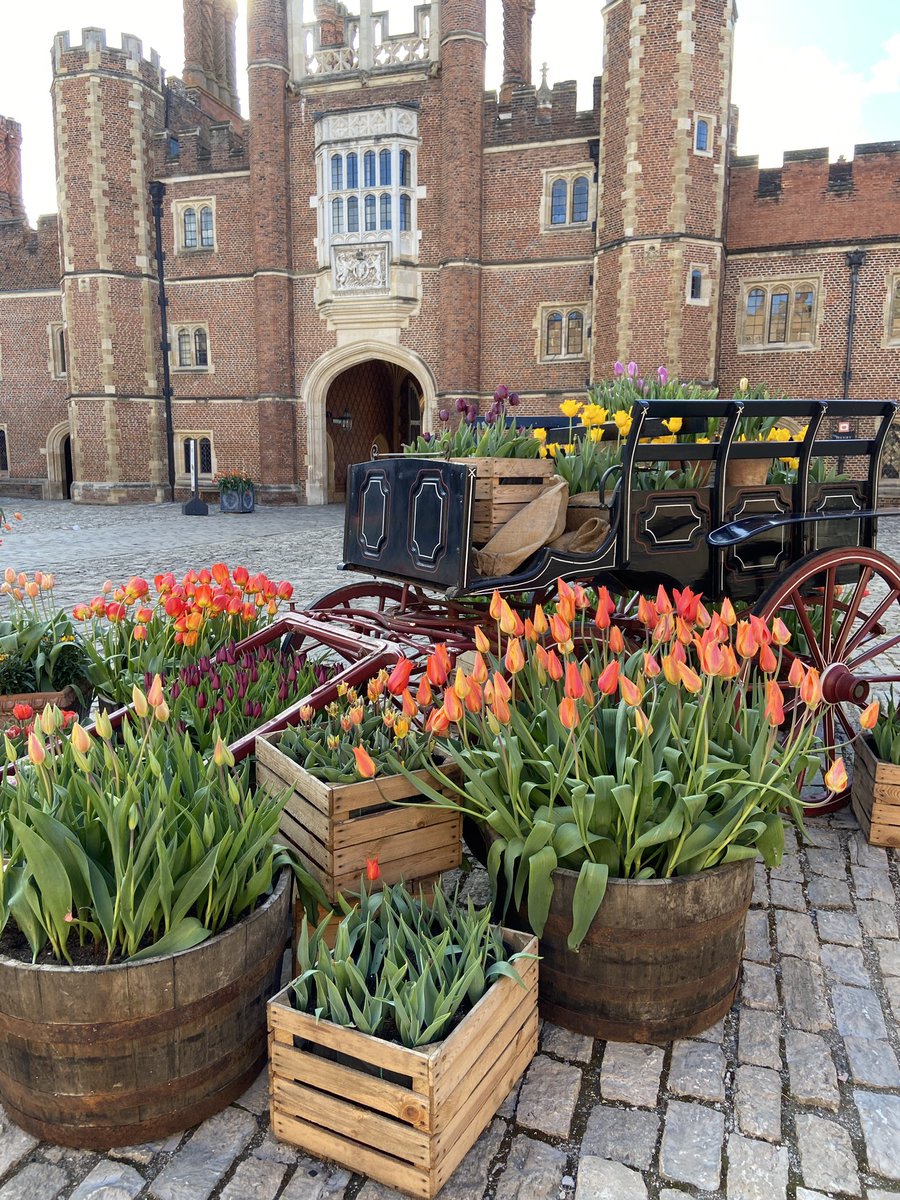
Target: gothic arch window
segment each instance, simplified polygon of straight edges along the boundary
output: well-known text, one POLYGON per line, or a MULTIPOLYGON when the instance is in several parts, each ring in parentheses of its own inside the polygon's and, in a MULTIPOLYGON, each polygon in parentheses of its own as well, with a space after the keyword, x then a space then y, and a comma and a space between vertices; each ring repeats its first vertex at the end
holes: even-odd
POLYGON ((812 347, 816 340, 816 319, 819 285, 816 281, 775 280, 764 283, 752 283, 746 287, 742 310, 739 346, 742 350, 761 349, 799 349, 812 347))
POLYGON ((744 343, 761 344, 765 341, 766 308, 767 293, 763 288, 755 287, 750 290, 747 295, 744 325, 744 343))
POLYGON ((401 231, 407 231, 411 229, 411 200, 408 194, 402 193, 400 197, 399 208, 399 227, 401 231))
POLYGON ((173 203, 174 237, 176 253, 184 253, 214 250, 216 246, 215 225, 215 198, 199 199, 194 198, 176 201, 173 203))
POLYGON ((355 189, 359 186, 358 177, 358 156, 356 152, 351 152, 347 154, 346 165, 347 189, 355 189))
POLYGON ((392 213, 391 198, 390 194, 382 194, 380 198, 380 228, 383 230, 390 230, 392 213))
POLYGON ((347 232, 359 232, 359 201, 357 196, 349 196, 347 202, 347 232))
POLYGON ((700 300, 702 297, 703 273, 701 268, 693 268, 690 274, 690 300, 700 300))
POLYGON ((391 184, 391 150, 387 148, 380 150, 379 157, 379 182, 381 187, 389 187, 391 184))
POLYGON ((569 312, 566 324, 566 353, 570 355, 579 356, 583 353, 584 335, 584 315, 578 310, 569 312))
POLYGON ((201 247, 209 249, 214 247, 214 221, 212 208, 208 205, 204 205, 200 210, 200 243, 201 247))
POLYGON ((187 329, 181 329, 178 334, 178 365, 185 368, 193 366, 191 332, 187 329))
POLYGON ((563 344, 563 321, 561 312, 555 311, 548 314, 546 326, 546 357, 561 357, 563 344))
POLYGON ((782 343, 787 341, 788 317, 788 312, 790 297, 788 289, 778 289, 773 291, 771 296, 768 335, 768 343, 782 343))
POLYGON ((579 175, 574 181, 572 187, 572 204, 571 219, 572 223, 582 223, 588 221, 589 203, 589 187, 587 178, 579 175))
POLYGON ((206 331, 202 328, 198 328, 194 330, 194 365, 198 367, 204 367, 208 366, 208 344, 206 331))
POLYGON ((552 225, 564 225, 567 221, 567 185, 565 180, 558 179, 553 182, 551 190, 551 213, 550 220, 552 225))
POLYGON ((376 185, 376 158, 374 150, 367 150, 364 155, 364 186, 368 187, 372 187, 376 185))
POLYGON ((332 200, 332 233, 344 233, 343 214, 343 200, 339 197, 332 200))
POLYGON ((810 289, 796 289, 794 292, 789 335, 789 341, 794 342, 807 342, 813 339, 814 292, 810 289))
POLYGON ((199 480, 203 483, 212 483, 216 467, 214 451, 213 437, 210 431, 176 432, 176 460, 178 467, 177 482, 182 486, 191 486, 193 481, 191 467, 192 443, 198 469, 199 480))
POLYGON ((704 119, 698 119, 696 126, 696 137, 695 148, 699 151, 703 152, 708 150, 709 144, 709 127, 708 122, 704 119))
POLYGON ((377 228, 376 213, 376 201, 374 195, 367 195, 365 198, 365 231, 373 231, 377 228))
POLYGON ((587 354, 587 305, 554 305, 544 305, 539 311, 539 327, 541 332, 537 353, 539 361, 575 360, 585 358, 587 354))
POLYGON ((58 379, 65 379, 67 375, 67 350, 65 325, 61 323, 53 323, 49 326, 50 344, 50 359, 51 377, 58 379))
POLYGON ((173 335, 174 341, 175 369, 181 371, 209 371, 211 367, 209 353, 209 339, 206 324, 180 325, 175 330, 173 335))
POLYGON ((696 114, 694 119, 693 146, 694 152, 699 155, 710 157, 713 152, 713 140, 714 118, 707 114, 696 114))
POLYGON ((399 182, 401 187, 411 187, 411 156, 409 151, 404 149, 400 153, 400 177, 399 182))
POLYGON ((596 214, 596 174, 592 164, 581 164, 566 168, 544 169, 543 174, 543 190, 540 216, 541 232, 582 229, 589 227, 596 214))
POLYGON ((334 192, 343 190, 343 157, 339 154, 333 154, 331 157, 331 188, 334 192))
POLYGON ((193 207, 189 207, 184 210, 182 223, 183 231, 182 245, 187 249, 192 249, 197 247, 197 216, 196 211, 193 207))

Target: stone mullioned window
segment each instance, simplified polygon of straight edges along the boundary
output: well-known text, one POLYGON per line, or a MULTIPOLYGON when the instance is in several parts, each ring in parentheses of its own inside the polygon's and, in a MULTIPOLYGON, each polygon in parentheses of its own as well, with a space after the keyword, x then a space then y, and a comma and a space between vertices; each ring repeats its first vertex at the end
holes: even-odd
POLYGON ((739 351, 812 348, 816 345, 818 306, 820 281, 816 279, 787 279, 744 282, 739 313, 738 345, 739 351))

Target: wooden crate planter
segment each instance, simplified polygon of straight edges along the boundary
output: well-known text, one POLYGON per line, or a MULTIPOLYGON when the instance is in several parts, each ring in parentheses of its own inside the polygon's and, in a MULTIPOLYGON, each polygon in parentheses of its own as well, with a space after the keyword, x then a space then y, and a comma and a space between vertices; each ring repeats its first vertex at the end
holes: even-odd
MULTIPOLYGON (((295 897, 293 905, 292 963, 296 962, 303 919, 306 915, 311 926, 317 926, 330 910, 316 904, 315 911, 308 911, 300 899, 295 897)), ((417 896, 421 893, 428 902, 432 901, 437 883, 432 880, 425 882, 406 879, 405 884, 407 889, 417 896)), ((343 911, 339 908, 332 911, 324 935, 324 940, 327 947, 333 949, 336 941, 337 929, 343 917, 343 911)), ((366 884, 371 889, 372 884, 366 884)))
POLYGON ((518 459, 494 457, 453 459, 474 468, 476 472, 472 526, 472 542, 476 545, 483 545, 512 517, 540 494, 555 471, 553 459, 518 459))
MULTIPOLYGON (((461 814, 430 803, 416 808, 391 803, 419 796, 416 786, 403 776, 387 776, 341 785, 330 785, 317 779, 278 750, 281 733, 273 733, 257 740, 257 784, 276 796, 291 791, 281 819, 280 834, 296 849, 308 871, 320 882, 329 901, 334 903, 339 892, 358 892, 367 858, 378 857, 382 883, 426 881, 458 866, 461 859, 461 814)), ((417 776, 434 784, 427 771, 420 771, 417 776)))
MULTIPOLYGON (((499 979, 444 1041, 414 1050, 303 1014, 291 1007, 288 987, 269 1002, 270 1084, 271 1123, 276 1136, 320 1158, 329 1159, 416 1197, 434 1198, 488 1124, 537 1051, 537 960, 522 960, 516 965, 527 990, 510 979, 499 979)), ((504 930, 504 940, 517 951, 538 952, 533 935, 504 930)))
POLYGON ((854 744, 855 762, 852 781, 851 797, 852 807, 871 845, 900 848, 900 767, 877 758, 873 740, 868 736, 862 736, 854 744))

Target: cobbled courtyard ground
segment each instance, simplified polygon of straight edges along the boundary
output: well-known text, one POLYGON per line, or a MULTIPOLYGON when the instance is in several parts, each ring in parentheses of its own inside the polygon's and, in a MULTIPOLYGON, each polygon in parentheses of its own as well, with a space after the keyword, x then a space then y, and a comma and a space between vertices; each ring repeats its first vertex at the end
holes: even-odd
MULTIPOLYGON (((654 1047, 592 1041, 544 1023, 537 1059, 441 1195, 444 1200, 776 1200, 824 1200, 825 1195, 883 1200, 900 1195, 900 902, 899 855, 868 847, 849 811, 809 822, 809 840, 801 847, 791 833, 784 863, 771 872, 758 865, 739 1001, 721 1024, 696 1038, 654 1047)), ((260 509, 251 517, 184 518, 177 507, 105 509, 16 501, 25 519, 0 545, 0 567, 56 572, 59 600, 69 606, 96 593, 102 581, 172 569, 176 574, 221 560, 292 580, 301 607, 349 578, 334 569, 341 556, 342 509, 260 509)), ((0 1200, 208 1200, 396 1200, 398 1192, 300 1155, 268 1132, 266 1080, 263 1075, 239 1102, 199 1127, 162 1142, 98 1155, 37 1143, 0 1116, 0 1200)), ((886 532, 879 546, 896 557, 900 538, 886 532)), ((464 886, 483 893, 483 877, 475 872, 464 886)))

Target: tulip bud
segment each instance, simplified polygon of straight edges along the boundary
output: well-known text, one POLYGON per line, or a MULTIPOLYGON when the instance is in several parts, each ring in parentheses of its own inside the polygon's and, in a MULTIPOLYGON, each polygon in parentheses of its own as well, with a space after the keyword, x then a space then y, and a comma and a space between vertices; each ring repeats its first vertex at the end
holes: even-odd
POLYGON ((878 718, 880 709, 880 701, 876 699, 864 710, 860 716, 860 724, 863 729, 870 730, 874 728, 878 718))
POLYGON ((135 684, 132 691, 132 696, 135 713, 139 718, 143 718, 147 716, 149 709, 148 701, 146 696, 140 688, 135 684))
POLYGON ((169 719, 170 713, 169 707, 166 702, 163 700, 153 709, 154 717, 159 723, 164 723, 169 719))
POLYGON ((47 705, 41 712, 39 720, 41 731, 48 736, 54 733, 56 729, 61 722, 59 711, 55 706, 47 705))
POLYGON ((164 697, 161 677, 159 674, 155 674, 151 685, 147 694, 147 700, 150 706, 154 708, 160 704, 164 697))
POLYGON ((84 728, 76 721, 72 727, 70 735, 70 741, 74 748, 82 754, 87 754, 91 748, 92 740, 90 736, 84 728))
POLYGON ((357 772, 364 778, 371 778, 375 776, 377 768, 374 762, 364 747, 358 746, 352 748, 356 762, 357 772))
POLYGON ((34 765, 39 766, 43 763, 46 757, 46 752, 42 741, 39 734, 34 730, 29 733, 27 742, 29 759, 34 765))
POLYGON ((222 740, 221 736, 218 735, 213 755, 213 760, 216 765, 220 767, 232 767, 235 761, 233 754, 222 740))

